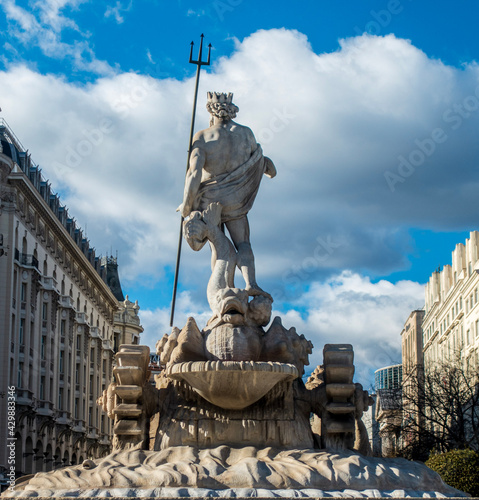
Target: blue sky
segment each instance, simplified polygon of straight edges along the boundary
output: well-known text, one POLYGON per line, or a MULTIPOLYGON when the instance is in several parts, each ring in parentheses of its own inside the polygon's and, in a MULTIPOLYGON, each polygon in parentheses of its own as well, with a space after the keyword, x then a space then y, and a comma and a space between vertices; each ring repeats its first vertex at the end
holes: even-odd
MULTIPOLYGON (((400 361, 400 330, 410 311, 423 306, 423 285, 438 266, 450 263, 452 249, 477 228, 479 81, 478 2, 439 2, 403 0, 377 1, 304 1, 297 5, 246 0, 174 1, 0 0, 1 52, 0 61, 0 105, 7 120, 87 234, 99 254, 118 250, 123 291, 140 302, 145 342, 151 346, 167 329, 179 219, 174 209, 181 203, 195 68, 188 64, 189 44, 205 33, 205 42, 213 44, 212 66, 202 74, 196 128, 208 126, 204 104, 206 90, 233 91, 240 110, 238 121, 250 126, 278 169, 278 178, 264 180, 250 219, 259 283, 275 297, 275 313, 314 341, 312 367, 321 361, 322 344, 333 341, 354 343, 360 381, 366 384, 375 368, 400 361)), ((204 292, 210 267, 207 249, 197 254, 184 247, 176 323, 181 327, 189 314, 206 321, 209 314, 204 292)))

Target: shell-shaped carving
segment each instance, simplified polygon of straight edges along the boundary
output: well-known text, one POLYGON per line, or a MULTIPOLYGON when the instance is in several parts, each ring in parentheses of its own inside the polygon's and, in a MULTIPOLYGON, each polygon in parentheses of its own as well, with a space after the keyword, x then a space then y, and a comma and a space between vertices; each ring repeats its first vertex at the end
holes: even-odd
POLYGON ((205 360, 204 339, 193 317, 189 317, 185 326, 178 335, 176 348, 173 350, 169 359, 169 363, 178 363, 188 361, 201 361, 205 360))
POLYGON ((258 361, 261 349, 263 332, 261 328, 253 326, 240 325, 234 326, 230 324, 222 324, 205 333, 206 341, 206 357, 210 360, 237 361, 258 361))
POLYGON ((304 335, 298 335, 294 327, 288 330, 283 326, 280 318, 276 317, 264 337, 263 347, 260 358, 261 361, 272 361, 292 364, 296 366, 301 376, 304 372, 304 366, 309 364, 309 354, 311 354, 313 346, 311 342, 305 339, 304 335))

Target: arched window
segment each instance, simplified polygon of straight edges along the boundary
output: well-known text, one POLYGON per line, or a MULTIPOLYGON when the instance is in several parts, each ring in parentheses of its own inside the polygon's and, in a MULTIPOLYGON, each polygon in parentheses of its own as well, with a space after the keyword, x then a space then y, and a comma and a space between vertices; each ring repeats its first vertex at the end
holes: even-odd
POLYGON ((25 446, 25 465, 23 470, 26 474, 30 474, 34 472, 33 469, 33 461, 34 463, 33 456, 34 456, 33 451, 33 442, 30 436, 29 435, 26 439, 25 446))
POLYGON ((34 463, 35 463, 34 467, 36 472, 40 472, 43 471, 43 467, 44 463, 43 461, 44 455, 43 456, 44 453, 42 441, 38 440, 36 446, 35 450, 36 450, 34 458, 34 463))

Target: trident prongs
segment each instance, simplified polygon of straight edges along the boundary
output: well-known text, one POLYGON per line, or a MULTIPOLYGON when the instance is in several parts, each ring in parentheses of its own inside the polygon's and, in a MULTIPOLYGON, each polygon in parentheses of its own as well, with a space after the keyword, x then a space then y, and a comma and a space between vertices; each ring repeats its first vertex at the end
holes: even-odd
POLYGON ((212 46, 210 43, 208 46, 208 54, 207 61, 203 61, 202 59, 203 47, 203 42, 204 36, 205 35, 201 34, 200 47, 199 49, 198 60, 194 61, 192 58, 193 54, 193 50, 194 42, 192 41, 190 45, 191 45, 189 61, 189 63, 195 64, 199 66, 206 66, 210 65, 211 51, 212 46))

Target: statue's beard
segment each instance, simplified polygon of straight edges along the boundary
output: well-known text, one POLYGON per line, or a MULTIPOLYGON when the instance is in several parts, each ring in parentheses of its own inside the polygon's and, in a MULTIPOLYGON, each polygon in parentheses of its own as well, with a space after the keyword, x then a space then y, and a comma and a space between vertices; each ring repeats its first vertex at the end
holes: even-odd
POLYGON ((220 109, 215 113, 218 118, 226 118, 230 117, 230 115, 227 109, 220 109))

